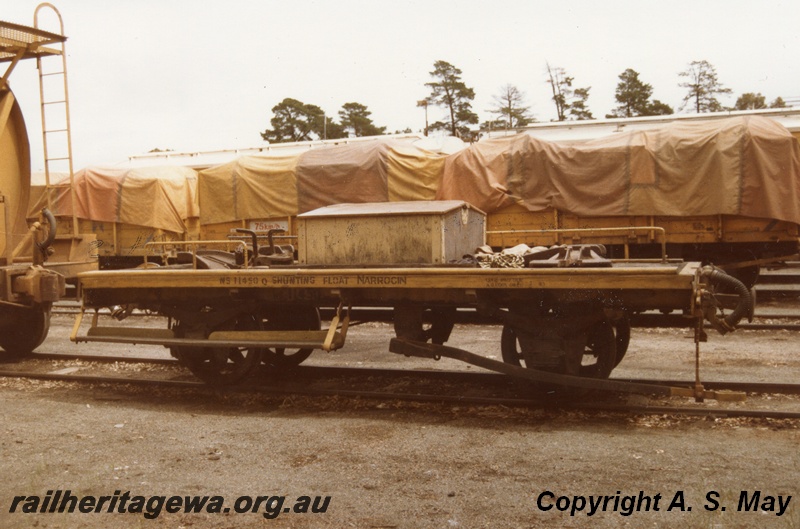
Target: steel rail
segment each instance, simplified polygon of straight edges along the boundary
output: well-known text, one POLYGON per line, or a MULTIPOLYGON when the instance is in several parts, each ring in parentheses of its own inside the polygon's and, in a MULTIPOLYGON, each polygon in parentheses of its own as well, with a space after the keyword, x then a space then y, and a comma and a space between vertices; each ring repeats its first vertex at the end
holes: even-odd
MULTIPOLYGON (((519 381, 501 373, 491 372, 461 371, 441 369, 354 367, 302 365, 285 370, 272 370, 265 366, 264 378, 269 380, 274 377, 285 378, 287 373, 296 379, 305 381, 346 377, 360 378, 367 377, 405 378, 412 377, 428 380, 437 380, 468 384, 504 384, 514 381, 523 385, 525 381, 519 381)), ((767 394, 800 395, 800 384, 788 383, 775 383, 703 380, 703 386, 710 390, 738 391, 753 394, 767 394)), ((157 358, 96 355, 80 355, 49 353, 32 353, 22 360, 80 361, 104 363, 144 363, 179 366, 178 360, 172 358, 157 358)), ((622 378, 613 377, 608 380, 634 384, 690 387, 694 385, 693 380, 622 378)))
POLYGON ((564 401, 546 401, 541 399, 519 398, 475 397, 448 395, 331 389, 317 389, 300 386, 279 388, 249 385, 217 387, 200 382, 150 379, 142 378, 28 372, 0 371, 0 377, 11 378, 22 378, 90 384, 113 384, 200 390, 218 393, 255 393, 281 396, 294 395, 330 397, 344 397, 360 399, 410 401, 417 402, 479 406, 502 406, 512 408, 530 408, 551 411, 575 411, 616 413, 640 415, 679 415, 736 418, 759 418, 800 420, 800 412, 727 408, 681 407, 572 402, 564 401))
POLYGON ((134 357, 123 356, 80 354, 60 353, 39 353, 35 352, 18 359, 21 361, 30 360, 44 360, 67 361, 72 360, 103 363, 139 363, 168 364, 177 365, 177 360, 172 358, 134 357))

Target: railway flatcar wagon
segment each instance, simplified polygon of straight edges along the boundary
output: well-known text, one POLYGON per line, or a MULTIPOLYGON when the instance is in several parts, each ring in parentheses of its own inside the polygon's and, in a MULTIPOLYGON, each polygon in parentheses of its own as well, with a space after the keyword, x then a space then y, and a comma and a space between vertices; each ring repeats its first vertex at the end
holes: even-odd
POLYGON ((702 319, 707 319, 723 333, 733 330, 740 319, 752 314, 752 299, 745 285, 716 269, 682 261, 611 262, 600 245, 518 248, 498 254, 485 245, 485 214, 463 201, 432 201, 339 205, 325 207, 297 217, 306 243, 299 246, 300 262, 276 264, 257 245, 256 239, 241 260, 219 251, 196 250, 178 255, 177 262, 154 263, 142 269, 88 272, 80 275, 83 309, 73 330, 72 340, 163 345, 199 377, 211 383, 234 383, 250 375, 262 362, 279 369, 299 364, 316 349, 331 351, 345 347, 351 307, 392 307, 396 336, 391 349, 402 354, 439 354, 453 331, 456 310, 469 308, 490 314, 504 323, 499 347, 505 363, 496 363, 554 377, 605 379, 624 357, 630 337, 628 315, 650 309, 682 311, 702 340, 702 319), (109 324, 97 314, 108 306, 119 316, 143 308, 165 317, 162 329, 109 324), (339 307, 328 329, 321 329, 319 307, 339 307), (85 311, 95 311, 89 328, 82 322, 85 311), (728 287, 735 294, 718 296, 719 287, 728 287))

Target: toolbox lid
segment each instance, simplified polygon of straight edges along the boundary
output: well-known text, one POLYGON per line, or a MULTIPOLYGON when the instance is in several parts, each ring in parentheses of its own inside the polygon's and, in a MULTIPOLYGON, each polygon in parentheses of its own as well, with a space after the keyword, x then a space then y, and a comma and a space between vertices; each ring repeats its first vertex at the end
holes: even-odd
POLYGON ((467 202, 456 200, 447 200, 443 201, 418 201, 396 202, 354 203, 336 204, 320 208, 298 215, 298 218, 311 218, 366 216, 422 215, 442 214, 461 209, 470 209, 484 216, 484 213, 467 202))

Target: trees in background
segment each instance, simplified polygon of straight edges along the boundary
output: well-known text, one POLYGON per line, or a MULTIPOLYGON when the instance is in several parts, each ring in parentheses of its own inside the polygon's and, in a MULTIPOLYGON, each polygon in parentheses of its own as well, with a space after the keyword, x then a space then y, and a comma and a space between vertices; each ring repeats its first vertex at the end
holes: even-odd
POLYGON ((576 88, 573 92, 573 100, 571 101, 569 110, 570 116, 576 120, 588 120, 595 119, 588 107, 587 103, 589 95, 589 91, 591 87, 586 87, 584 88, 576 88))
POLYGON ((785 108, 787 107, 786 103, 783 99, 783 98, 779 96, 770 104, 770 108, 785 108))
POLYGON ((378 135, 384 133, 386 127, 376 127, 369 117, 371 113, 366 106, 355 102, 345 103, 339 113, 341 122, 337 123, 318 106, 304 103, 292 98, 286 98, 272 108, 273 116, 270 121, 272 128, 261 133, 262 139, 273 143, 292 142, 344 138, 349 137, 351 132, 355 136, 378 135))
POLYGON ((274 116, 270 121, 273 129, 268 129, 260 134, 265 141, 276 142, 289 142, 306 141, 322 137, 326 131, 320 130, 320 125, 324 125, 325 116, 321 108, 315 105, 302 103, 301 101, 291 98, 286 98, 272 108, 274 116))
POLYGON ((642 82, 639 78, 639 73, 629 68, 620 74, 615 96, 618 105, 607 118, 623 118, 670 114, 674 113, 672 108, 658 100, 650 101, 653 90, 650 84, 642 82))
POLYGON ((769 106, 766 103, 766 98, 760 93, 755 93, 749 92, 747 93, 743 93, 737 100, 734 107, 735 110, 747 110, 773 108, 786 108, 786 103, 781 97, 777 97, 769 106))
POLYGON ((573 78, 566 75, 566 71, 562 68, 552 68, 548 62, 546 66, 548 77, 547 82, 550 84, 552 92, 552 99, 556 107, 557 121, 562 121, 566 120, 566 113, 569 106, 567 100, 572 94, 571 85, 572 87, 573 78))
POLYGON ((501 129, 512 129, 526 126, 535 120, 530 115, 530 107, 525 105, 525 95, 517 87, 510 84, 507 84, 501 87, 499 95, 493 95, 494 105, 488 112, 498 115, 496 119, 484 123, 481 128, 490 130, 501 129))
POLYGON ((557 121, 565 121, 570 115, 572 119, 581 120, 594 119, 592 114, 588 107, 587 101, 588 101, 590 87, 578 88, 571 88, 574 78, 568 75, 563 67, 551 67, 548 61, 546 65, 547 78, 546 82, 551 85, 552 96, 552 100, 555 104, 557 116, 557 121))
POLYGON ((356 137, 372 136, 385 134, 386 127, 379 127, 375 125, 370 117, 371 113, 365 105, 355 102, 350 102, 344 104, 339 112, 340 122, 341 126, 351 133, 356 137))
MULTIPOLYGON (((339 122, 326 115, 320 107, 290 98, 286 98, 272 108, 271 127, 260 134, 263 139, 274 143, 370 136, 386 134, 386 128, 374 124, 367 106, 356 102, 346 102, 338 112, 339 122)), ((437 60, 429 73, 433 79, 424 85, 431 90, 428 96, 416 102, 417 107, 425 107, 425 135, 429 130, 440 130, 464 139, 471 139, 473 132, 471 126, 479 123, 478 116, 471 108, 476 93, 462 81, 462 71, 447 61, 437 60), (443 108, 447 114, 443 119, 428 124, 428 111, 431 106, 443 108)), ((749 92, 741 94, 733 107, 725 108, 719 100, 720 96, 731 94, 732 90, 722 85, 717 76, 716 69, 706 60, 691 62, 679 76, 686 79, 677 86, 688 89, 679 110, 687 109, 699 113, 727 110, 743 110, 787 107, 783 98, 777 97, 768 105, 765 97, 760 93, 749 92)), ((618 76, 615 98, 617 105, 606 118, 622 118, 674 114, 673 107, 656 99, 652 101, 653 87, 641 80, 638 72, 629 67, 618 76)), ((550 85, 557 121, 594 119, 588 104, 590 87, 573 87, 574 79, 564 68, 551 66, 548 61, 546 65, 546 82, 550 85)), ((514 129, 527 126, 535 121, 525 100, 525 94, 514 85, 506 84, 494 95, 492 107, 487 110, 493 117, 480 125, 480 130, 514 129)))
POLYGON ((461 79, 462 71, 446 61, 438 60, 434 64, 434 70, 429 72, 434 80, 424 84, 432 90, 426 101, 430 104, 442 107, 448 112, 448 116, 443 120, 437 121, 429 125, 430 130, 443 129, 449 131, 451 135, 458 137, 468 137, 470 133, 469 125, 478 124, 478 115, 472 111, 471 105, 475 95, 474 90, 466 85, 461 79))
POLYGON ((696 113, 716 112, 725 109, 716 96, 730 94, 732 90, 723 86, 718 80, 716 70, 708 61, 703 60, 691 62, 686 70, 678 74, 688 80, 678 85, 688 89, 683 101, 681 109, 691 106, 696 113))

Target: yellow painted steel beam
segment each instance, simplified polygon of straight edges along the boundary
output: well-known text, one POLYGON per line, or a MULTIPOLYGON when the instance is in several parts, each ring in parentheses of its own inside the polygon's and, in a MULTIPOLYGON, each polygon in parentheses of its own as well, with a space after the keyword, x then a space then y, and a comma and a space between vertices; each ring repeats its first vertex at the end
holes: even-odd
POLYGON ((651 266, 603 268, 522 269, 436 268, 432 269, 416 268, 336 269, 280 269, 212 270, 162 270, 154 269, 86 272, 78 276, 84 290, 100 289, 169 288, 208 288, 337 289, 343 288, 368 289, 529 289, 668 289, 691 290, 693 277, 700 264, 692 263, 685 266, 651 266))

